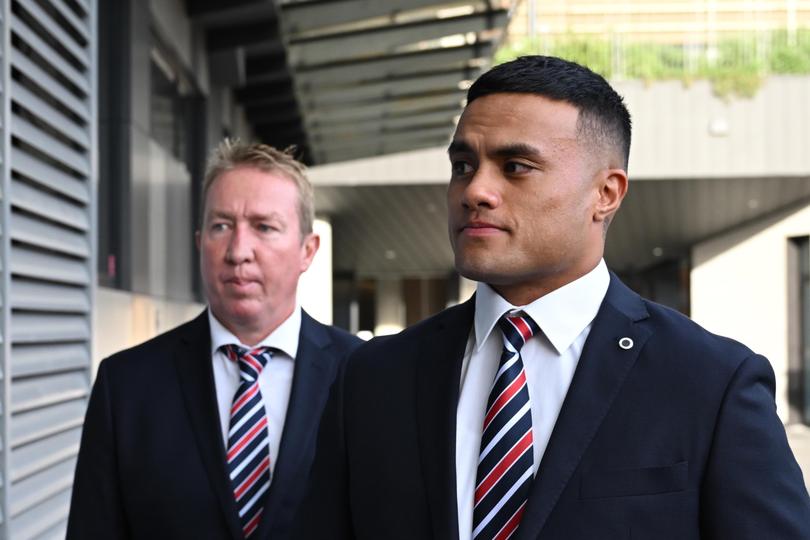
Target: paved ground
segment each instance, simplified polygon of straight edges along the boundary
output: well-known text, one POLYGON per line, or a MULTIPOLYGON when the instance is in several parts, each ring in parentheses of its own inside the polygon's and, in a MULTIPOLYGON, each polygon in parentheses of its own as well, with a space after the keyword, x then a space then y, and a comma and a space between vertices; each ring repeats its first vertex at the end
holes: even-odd
POLYGON ((802 468, 806 485, 810 488, 810 426, 795 424, 797 425, 790 425, 786 427, 787 435, 795 456, 799 464, 802 468))

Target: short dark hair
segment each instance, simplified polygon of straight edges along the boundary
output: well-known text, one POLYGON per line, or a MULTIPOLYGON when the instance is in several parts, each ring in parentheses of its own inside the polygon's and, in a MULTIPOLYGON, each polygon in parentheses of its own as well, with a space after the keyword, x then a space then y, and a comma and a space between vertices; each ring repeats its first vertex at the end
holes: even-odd
POLYGON ((613 145, 622 153, 625 169, 628 165, 631 137, 631 118, 622 98, 602 76, 579 64, 555 57, 535 55, 521 57, 494 67, 476 80, 468 89, 467 104, 480 97, 496 93, 531 93, 553 100, 569 103, 579 109, 578 131, 598 144, 613 145))

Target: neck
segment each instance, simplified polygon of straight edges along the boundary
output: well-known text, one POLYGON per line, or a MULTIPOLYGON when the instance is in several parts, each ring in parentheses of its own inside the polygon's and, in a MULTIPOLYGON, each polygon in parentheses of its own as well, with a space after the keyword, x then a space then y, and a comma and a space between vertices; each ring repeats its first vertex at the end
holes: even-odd
POLYGON ((252 321, 249 323, 244 323, 234 320, 226 321, 213 312, 212 313, 217 320, 243 344, 250 347, 254 347, 275 331, 279 326, 291 316, 295 308, 294 304, 290 309, 282 313, 281 315, 277 314, 270 320, 264 320, 259 324, 255 324, 260 321, 252 321))

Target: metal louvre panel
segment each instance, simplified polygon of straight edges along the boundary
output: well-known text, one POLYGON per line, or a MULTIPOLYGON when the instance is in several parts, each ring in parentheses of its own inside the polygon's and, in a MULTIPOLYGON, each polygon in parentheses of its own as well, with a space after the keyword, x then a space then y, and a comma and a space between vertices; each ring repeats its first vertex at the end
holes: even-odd
POLYGON ((20 208, 48 219, 82 231, 88 231, 90 227, 90 221, 85 208, 71 203, 50 193, 32 187, 18 180, 12 179, 10 193, 11 202, 16 208, 20 208))
POLYGON ((52 106, 19 83, 12 81, 11 88, 16 102, 30 111, 53 128, 61 132, 86 149, 87 149, 90 143, 89 133, 78 126, 62 112, 52 106))
POLYGON ((15 345, 12 354, 15 360, 11 372, 13 377, 20 377, 45 374, 53 372, 86 368, 87 360, 90 354, 88 343, 69 344, 21 344, 15 345))
POLYGON ((28 444, 18 449, 12 449, 11 469, 9 478, 13 484, 32 475, 40 473, 64 461, 74 458, 77 454, 81 432, 81 428, 76 428, 57 435, 28 444))
POLYGON ((28 310, 34 310, 46 312, 63 312, 86 313, 90 312, 90 301, 85 288, 44 283, 36 281, 17 279, 12 279, 11 296, 10 296, 13 309, 28 310))
POLYGON ((91 379, 92 287, 94 282, 95 126, 95 77, 96 3, 91 0, 5 0, 2 25, 8 50, 0 50, 5 67, 3 98, 5 103, 2 189, 3 209, 3 287, 4 384, 4 408, 3 515, 0 536, 10 540, 63 537, 74 468, 91 379))
POLYGON ((87 400, 80 399, 33 410, 25 413, 20 413, 17 417, 11 433, 11 447, 17 447, 82 425, 87 400))
POLYGON ((13 29, 16 34, 40 56, 46 60, 49 64, 57 70, 60 75, 66 78, 78 88, 85 92, 88 92, 87 82, 80 72, 75 68, 57 52, 41 39, 36 34, 28 25, 17 17, 13 16, 11 20, 13 29))
POLYGON ((85 261, 74 260, 50 254, 35 251, 18 246, 11 248, 11 273, 44 280, 73 284, 89 286, 91 273, 85 261))
MULTIPOLYGON (((90 321, 86 315, 48 315, 33 313, 21 313, 13 312, 11 324, 11 338, 14 343, 21 343, 80 341, 89 340, 90 336, 90 321)), ((12 389, 12 396, 14 392, 14 383, 12 389)))
MULTIPOLYGON (((11 165, 14 172, 24 175, 33 181, 43 186, 58 192, 78 202, 86 203, 90 201, 89 186, 59 169, 34 157, 30 152, 19 148, 11 148, 11 165)), ((89 221, 85 211, 85 219, 89 221)))
POLYGON ((11 53, 11 62, 12 66, 36 82, 37 86, 45 91, 49 94, 62 105, 66 107, 71 113, 75 114, 85 120, 89 120, 90 113, 88 104, 78 99, 61 85, 57 80, 19 51, 15 49, 11 53))
POLYGON ((41 152, 46 156, 84 176, 89 176, 90 164, 86 157, 58 139, 29 121, 15 114, 12 118, 11 129, 12 136, 17 138, 41 152))
POLYGON ((44 502, 16 516, 12 516, 10 530, 10 540, 34 538, 64 538, 68 508, 70 499, 70 487, 44 502), (57 534, 61 529, 61 535, 57 534))
POLYGON ((15 488, 15 495, 11 505, 11 516, 17 515, 22 511, 44 501, 66 489, 71 487, 76 460, 69 459, 50 469, 22 480, 15 488))

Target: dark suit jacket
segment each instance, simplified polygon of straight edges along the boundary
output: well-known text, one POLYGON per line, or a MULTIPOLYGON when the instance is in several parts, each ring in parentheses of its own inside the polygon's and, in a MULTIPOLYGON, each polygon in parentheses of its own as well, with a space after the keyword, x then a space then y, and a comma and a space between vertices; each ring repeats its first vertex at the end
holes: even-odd
MULTIPOLYGON (((67 539, 242 539, 241 529, 231 487, 225 470, 225 452, 215 394, 207 313, 203 313, 195 319, 134 348, 115 354, 101 363, 87 411, 77 465, 67 532, 67 539)), ((356 337, 320 323, 303 313, 291 393, 279 452, 259 529, 252 539, 287 539, 293 515, 303 497, 315 448, 318 423, 333 380, 348 353, 361 342, 356 337)))
MULTIPOLYGON (((734 341, 713 335, 678 313, 638 297, 613 276, 607 294, 595 320, 533 485, 522 522, 513 540, 688 540, 693 539, 770 540, 810 540, 810 500, 773 404, 774 376, 767 360, 734 341), (617 344, 622 337, 632 338, 633 346, 626 351, 617 344)), ((456 416, 461 362, 473 319, 474 302, 447 310, 395 336, 372 340, 351 356, 334 387, 322 421, 311 487, 292 536, 295 540, 348 539, 377 540, 458 539, 455 467, 456 416)))

